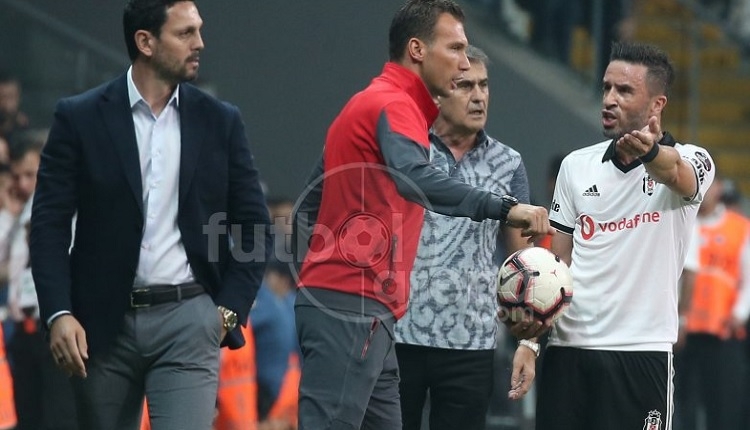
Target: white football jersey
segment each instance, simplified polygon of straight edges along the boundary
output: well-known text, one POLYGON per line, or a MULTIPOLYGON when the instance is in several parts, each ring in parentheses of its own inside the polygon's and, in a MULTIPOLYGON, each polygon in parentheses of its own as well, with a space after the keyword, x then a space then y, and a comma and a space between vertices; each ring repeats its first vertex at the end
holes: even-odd
POLYGON ((558 320, 551 333, 549 344, 593 349, 670 351, 677 338, 678 324, 678 281, 690 242, 699 205, 714 176, 715 170, 712 159, 706 150, 698 146, 675 143, 673 138, 666 133, 663 143, 671 144, 693 168, 699 185, 698 193, 691 198, 684 198, 651 178, 642 164, 637 162, 625 167, 614 156, 614 147, 609 140, 570 153, 561 164, 549 218, 559 234, 573 234, 573 243, 571 271, 574 288, 573 300, 566 314, 558 320))

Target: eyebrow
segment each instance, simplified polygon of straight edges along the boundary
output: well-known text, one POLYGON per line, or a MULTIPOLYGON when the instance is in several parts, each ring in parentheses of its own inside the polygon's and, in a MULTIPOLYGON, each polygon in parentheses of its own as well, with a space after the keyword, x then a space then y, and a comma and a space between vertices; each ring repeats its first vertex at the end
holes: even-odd
POLYGON ((470 83, 474 85, 476 84, 480 84, 488 82, 488 78, 483 78, 478 80, 474 80, 463 78, 457 82, 459 83, 457 84, 466 83, 470 83))

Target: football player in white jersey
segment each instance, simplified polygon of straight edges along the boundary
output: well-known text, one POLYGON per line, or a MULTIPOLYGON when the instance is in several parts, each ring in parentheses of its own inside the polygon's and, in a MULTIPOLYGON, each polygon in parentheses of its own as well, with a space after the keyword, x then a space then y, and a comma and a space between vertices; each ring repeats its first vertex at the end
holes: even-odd
POLYGON ((574 281, 575 296, 568 311, 552 329, 543 367, 537 411, 537 430, 590 430, 672 429, 672 346, 678 335, 678 284, 699 205, 714 176, 715 169, 708 151, 698 146, 678 143, 660 124, 674 72, 667 55, 657 47, 633 43, 615 43, 602 82, 602 127, 607 140, 572 152, 562 162, 550 211, 550 221, 559 232, 552 238, 552 250, 570 265, 574 281))

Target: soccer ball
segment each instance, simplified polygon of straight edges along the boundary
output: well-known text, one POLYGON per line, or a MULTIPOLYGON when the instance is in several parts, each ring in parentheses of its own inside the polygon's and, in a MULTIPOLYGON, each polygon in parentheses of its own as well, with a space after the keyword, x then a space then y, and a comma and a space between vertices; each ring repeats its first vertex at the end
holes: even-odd
POLYGON ((390 235, 384 223, 376 217, 366 214, 357 214, 345 221, 338 234, 337 243, 340 254, 347 263, 358 268, 371 268, 380 262, 388 253, 390 241, 390 235))
POLYGON ((568 266, 556 255, 547 249, 539 247, 532 247, 517 251, 506 259, 499 272, 497 280, 497 292, 498 302, 501 308, 501 316, 516 322, 527 316, 545 323, 558 319, 564 312, 571 302, 573 293, 572 280, 568 266))

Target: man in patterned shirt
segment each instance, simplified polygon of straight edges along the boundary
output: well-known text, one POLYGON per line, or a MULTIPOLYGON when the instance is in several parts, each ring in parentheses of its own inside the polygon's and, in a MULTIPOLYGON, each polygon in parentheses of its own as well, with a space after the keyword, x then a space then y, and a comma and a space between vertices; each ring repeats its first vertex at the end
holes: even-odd
MULTIPOLYGON (((493 360, 497 327, 497 311, 495 279, 498 269, 494 256, 499 233, 508 253, 529 245, 519 229, 506 226, 495 220, 474 221, 468 218, 457 218, 426 211, 411 280, 410 306, 406 314, 396 325, 396 349, 401 378, 399 387, 404 430, 420 429, 425 396, 429 388, 431 402, 430 429, 483 429, 493 383, 493 360)), ((489 96, 486 54, 472 45, 466 51, 471 66, 450 97, 440 99, 440 114, 433 126, 431 136, 431 159, 434 165, 468 184, 489 190, 499 195, 512 195, 527 204, 529 199, 529 188, 525 168, 519 153, 484 133, 489 96)), ((520 346, 515 355, 511 398, 519 398, 528 391, 534 376, 536 354, 531 349, 520 346)))

